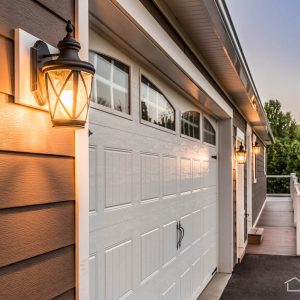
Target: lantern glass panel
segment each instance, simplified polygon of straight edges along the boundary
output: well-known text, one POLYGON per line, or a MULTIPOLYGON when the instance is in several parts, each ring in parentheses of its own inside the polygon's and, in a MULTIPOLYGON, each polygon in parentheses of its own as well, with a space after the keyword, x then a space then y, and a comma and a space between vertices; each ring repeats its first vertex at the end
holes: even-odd
POLYGON ((70 124, 82 126, 86 119, 88 111, 92 80, 92 76, 90 73, 64 69, 59 69, 55 70, 51 70, 46 73, 46 82, 51 118, 54 126, 60 123, 66 123, 66 125, 70 124), (77 120, 79 124, 75 124, 77 120))
POLYGON ((260 152, 260 146, 259 145, 255 145, 254 144, 253 149, 254 154, 258 155, 260 152))
POLYGON ((246 157, 247 153, 244 151, 237 151, 237 162, 240 164, 244 164, 246 161, 246 157))

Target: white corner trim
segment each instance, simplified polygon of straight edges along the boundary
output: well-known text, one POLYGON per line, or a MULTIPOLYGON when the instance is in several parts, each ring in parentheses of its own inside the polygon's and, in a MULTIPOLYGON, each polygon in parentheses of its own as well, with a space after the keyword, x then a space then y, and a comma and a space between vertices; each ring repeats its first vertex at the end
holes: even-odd
POLYGON ((252 216, 253 218, 252 209, 252 129, 249 123, 247 123, 246 135, 247 153, 247 213, 249 214, 247 222, 248 222, 248 230, 252 227, 253 223, 253 221, 252 216))
MULTIPOLYGON (((75 245, 76 257, 76 299, 89 299, 89 160, 88 119, 85 128, 86 129, 75 130, 75 180, 76 194, 75 198, 76 216, 76 225, 75 229, 76 235, 75 245)), ((81 60, 88 60, 88 40, 89 34, 88 11, 88 1, 76 0, 75 3, 75 15, 76 39, 81 43, 81 50, 79 53, 81 60)))
POLYGON ((266 204, 267 199, 266 198, 261 209, 253 225, 253 228, 256 228, 256 226, 261 215, 266 204))
POLYGON ((177 45, 160 25, 138 0, 116 0, 120 5, 143 29, 168 55, 170 57, 181 67, 183 71, 209 95, 223 110, 229 117, 233 117, 233 111, 223 98, 189 59, 181 49, 177 45))

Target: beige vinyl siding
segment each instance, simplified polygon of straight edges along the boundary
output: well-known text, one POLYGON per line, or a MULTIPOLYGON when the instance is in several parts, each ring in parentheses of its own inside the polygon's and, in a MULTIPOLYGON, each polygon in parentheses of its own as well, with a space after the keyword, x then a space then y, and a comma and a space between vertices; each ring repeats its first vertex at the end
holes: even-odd
POLYGON ((28 0, 9 1, 0 0, 0 62, 1 66, 0 87, 0 224, 1 231, 0 238, 0 299, 75 299, 75 201, 74 162, 74 131, 69 129, 52 129, 49 113, 19 105, 14 103, 14 28, 20 28, 38 37, 55 46, 59 40, 65 35, 65 23, 63 19, 71 19, 74 24, 74 0, 68 0, 42 0, 38 1, 28 0))

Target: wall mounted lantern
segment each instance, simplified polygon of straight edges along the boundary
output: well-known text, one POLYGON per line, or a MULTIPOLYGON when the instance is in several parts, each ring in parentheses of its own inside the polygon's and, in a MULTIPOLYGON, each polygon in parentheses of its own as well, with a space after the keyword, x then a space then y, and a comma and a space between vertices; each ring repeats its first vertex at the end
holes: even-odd
POLYGON ((258 142, 254 142, 256 143, 252 146, 252 150, 255 155, 258 155, 260 152, 260 144, 259 146, 258 142))
POLYGON ((57 46, 59 50, 59 54, 50 54, 47 44, 39 39, 31 49, 31 91, 34 95, 37 102, 42 106, 48 101, 49 110, 53 126, 63 126, 79 128, 84 128, 86 121, 90 103, 90 98, 93 76, 95 72, 93 65, 88 62, 80 60, 78 53, 81 47, 79 42, 76 41, 73 36, 73 26, 69 20, 66 27, 67 34, 64 39, 59 42, 57 46), (56 60, 51 58, 57 56, 56 60))
POLYGON ((247 156, 247 152, 244 147, 242 143, 241 142, 239 149, 236 150, 236 159, 238 164, 245 164, 246 162, 247 156))

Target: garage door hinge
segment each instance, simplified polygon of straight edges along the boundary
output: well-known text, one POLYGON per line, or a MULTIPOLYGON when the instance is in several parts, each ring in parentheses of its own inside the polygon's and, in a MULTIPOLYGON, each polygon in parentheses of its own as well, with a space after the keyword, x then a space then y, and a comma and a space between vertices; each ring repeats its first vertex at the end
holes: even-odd
POLYGON ((217 160, 217 155, 213 155, 210 157, 217 160))

